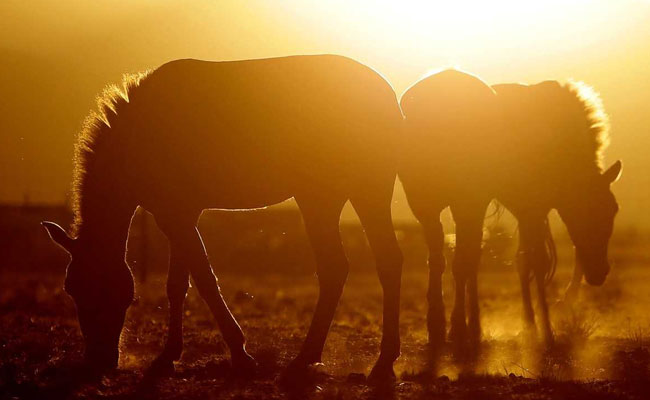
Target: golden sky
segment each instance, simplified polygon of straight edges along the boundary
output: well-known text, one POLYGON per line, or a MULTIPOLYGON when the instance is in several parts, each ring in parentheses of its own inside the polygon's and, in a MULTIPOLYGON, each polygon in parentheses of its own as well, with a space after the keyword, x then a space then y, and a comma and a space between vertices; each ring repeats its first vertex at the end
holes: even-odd
MULTIPOLYGON (((188 57, 215 60, 247 59, 296 54, 335 53, 355 58, 381 72, 393 85, 398 95, 428 71, 454 65, 478 75, 489 83, 518 82, 533 83, 545 79, 573 78, 586 81, 600 91, 612 122, 612 144, 606 155, 608 164, 619 158, 624 162, 624 175, 615 188, 621 204, 620 224, 650 227, 650 156, 650 0, 586 1, 430 1, 256 0, 216 1, 106 0, 26 1, 2 0, 0 8, 0 202, 60 202, 66 197, 71 175, 71 159, 74 136, 90 109, 94 107, 94 97, 107 83, 120 81, 121 74, 158 66, 168 60, 188 57)), ((395 209, 396 218, 411 217, 401 194, 397 193, 395 209)))

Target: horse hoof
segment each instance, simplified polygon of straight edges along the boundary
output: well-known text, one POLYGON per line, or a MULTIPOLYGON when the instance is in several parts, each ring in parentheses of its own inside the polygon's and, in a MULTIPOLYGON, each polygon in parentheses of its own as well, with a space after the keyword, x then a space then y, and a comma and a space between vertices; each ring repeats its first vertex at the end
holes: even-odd
POLYGON ((296 359, 291 362, 281 374, 279 380, 282 385, 288 387, 298 387, 308 385, 316 381, 320 378, 326 375, 325 366, 322 362, 307 363, 300 359, 296 359))
POLYGON ((367 379, 368 384, 376 386, 379 385, 387 385, 394 384, 396 380, 396 376, 394 372, 392 364, 377 363, 373 368, 367 379))
POLYGON ((151 377, 167 377, 173 375, 175 371, 175 369, 173 361, 168 359, 162 358, 156 358, 152 363, 146 371, 145 375, 151 377))
POLYGON ((445 343, 445 334, 444 330, 440 331, 429 331, 429 338, 428 345, 429 349, 434 350, 438 350, 442 349, 445 343))
POLYGON ((311 374, 309 375, 324 374, 325 372, 325 364, 319 361, 313 362, 306 362, 296 359, 290 363, 287 367, 286 371, 298 374, 311 374))
POLYGON ((254 358, 247 353, 245 351, 244 353, 236 357, 233 356, 231 361, 233 373, 238 376, 245 377, 250 377, 255 375, 257 371, 258 365, 254 358))

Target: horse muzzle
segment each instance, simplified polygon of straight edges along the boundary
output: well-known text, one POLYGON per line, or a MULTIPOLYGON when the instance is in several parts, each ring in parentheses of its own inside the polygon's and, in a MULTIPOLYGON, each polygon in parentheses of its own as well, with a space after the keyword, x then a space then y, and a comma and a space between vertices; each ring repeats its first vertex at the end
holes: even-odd
POLYGON ((594 286, 599 286, 603 285, 610 270, 610 264, 607 258, 606 250, 594 251, 595 250, 587 251, 581 251, 578 248, 577 253, 577 257, 583 268, 585 279, 588 284, 594 286))
POLYGON ((602 286, 604 283, 608 274, 608 272, 604 272, 606 273, 590 274, 585 274, 585 279, 588 284, 594 286, 602 286))

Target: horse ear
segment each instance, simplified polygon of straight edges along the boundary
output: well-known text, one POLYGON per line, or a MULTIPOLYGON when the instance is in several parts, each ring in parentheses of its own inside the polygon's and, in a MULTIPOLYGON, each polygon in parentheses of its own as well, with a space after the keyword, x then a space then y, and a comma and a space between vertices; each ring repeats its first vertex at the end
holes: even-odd
POLYGON ((620 177, 622 169, 622 164, 620 160, 618 160, 602 174, 603 179, 608 183, 611 184, 617 181, 620 177))
POLYGON ((69 253, 72 253, 72 249, 74 244, 74 239, 70 238, 63 228, 57 224, 52 222, 46 221, 40 222, 44 227, 48 233, 51 239, 69 253))

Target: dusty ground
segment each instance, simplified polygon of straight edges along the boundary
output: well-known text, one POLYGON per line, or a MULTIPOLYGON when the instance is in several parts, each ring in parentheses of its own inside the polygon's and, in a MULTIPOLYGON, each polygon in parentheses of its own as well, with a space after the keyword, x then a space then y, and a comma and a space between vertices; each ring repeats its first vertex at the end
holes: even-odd
MULTIPOLYGON (((296 382, 290 389, 279 384, 278 375, 297 351, 308 326, 318 290, 314 276, 281 276, 270 272, 243 276, 222 273, 220 279, 225 296, 247 335, 249 351, 261 362, 258 376, 249 381, 230 376, 227 351, 207 309, 193 288, 189 292, 185 320, 185 351, 174 376, 151 382, 143 380, 143 370, 163 346, 166 322, 166 305, 163 276, 154 276, 137 287, 138 302, 131 307, 122 339, 120 368, 97 381, 78 381, 79 371, 75 369, 81 355, 82 345, 71 300, 60 290, 61 276, 3 274, 0 285, 0 398, 175 398, 254 399, 278 398, 345 399, 368 398, 455 398, 573 399, 648 398, 650 391, 650 345, 648 308, 650 271, 643 256, 635 257, 625 254, 603 288, 583 288, 579 304, 572 312, 553 307, 557 346, 548 351, 521 337, 520 298, 514 268, 504 263, 487 263, 480 276, 481 305, 484 334, 480 359, 470 363, 457 360, 449 353, 442 354, 434 364, 427 361, 425 319, 426 272, 423 265, 406 265, 404 276, 401 325, 403 354, 396 365, 397 383, 383 387, 370 387, 364 379, 379 351, 381 291, 372 271, 353 268, 324 352, 325 368, 308 382, 296 382)), ((569 265, 562 265, 549 291, 550 300, 557 298, 568 279, 569 265)), ((446 304, 451 305, 451 277, 446 273, 446 304)))

